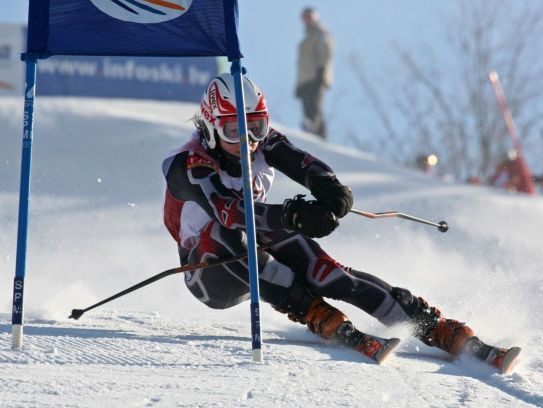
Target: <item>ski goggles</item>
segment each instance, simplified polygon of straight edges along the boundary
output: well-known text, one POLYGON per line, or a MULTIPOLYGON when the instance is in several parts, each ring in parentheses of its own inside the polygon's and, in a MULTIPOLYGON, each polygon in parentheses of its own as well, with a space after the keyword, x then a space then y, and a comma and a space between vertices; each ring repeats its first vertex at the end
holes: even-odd
MULTIPOLYGON (((246 115, 248 135, 253 142, 260 142, 265 138, 269 130, 269 116, 267 112, 262 113, 250 113, 246 115)), ((231 115, 229 116, 223 116, 218 118, 218 125, 216 128, 220 138, 226 142, 232 144, 240 142, 238 128, 237 115, 231 115)))

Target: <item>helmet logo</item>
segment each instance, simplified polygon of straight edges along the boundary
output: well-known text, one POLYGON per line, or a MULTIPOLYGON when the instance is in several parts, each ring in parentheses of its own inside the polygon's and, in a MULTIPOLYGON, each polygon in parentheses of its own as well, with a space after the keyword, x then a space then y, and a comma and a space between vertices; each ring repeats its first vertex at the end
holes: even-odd
POLYGON ((213 110, 217 108, 217 84, 214 82, 210 88, 209 97, 209 101, 210 105, 213 110))
POLYGON ((190 7, 193 0, 90 0, 99 10, 112 17, 120 20, 138 23, 160 23, 174 19, 184 14, 190 7))
POLYGON ((230 98, 227 96, 229 91, 228 89, 224 90, 222 94, 218 83, 214 81, 210 86, 209 91, 209 101, 212 109, 215 116, 228 115, 232 115, 236 114, 236 108, 229 101, 230 98))
POLYGON ((210 124, 214 126, 216 118, 213 116, 211 112, 210 112, 202 106, 201 107, 201 112, 204 117, 204 119, 208 121, 210 124))

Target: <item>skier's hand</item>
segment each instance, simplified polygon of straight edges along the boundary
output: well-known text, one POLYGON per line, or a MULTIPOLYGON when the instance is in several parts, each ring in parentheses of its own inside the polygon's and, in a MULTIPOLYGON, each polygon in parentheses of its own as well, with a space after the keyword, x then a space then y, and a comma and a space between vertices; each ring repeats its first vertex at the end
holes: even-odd
POLYGON ((334 213, 324 206, 314 200, 310 201, 303 200, 303 196, 299 195, 292 199, 285 200, 282 213, 281 220, 283 227, 301 232, 303 235, 314 238, 320 238, 328 235, 336 229, 339 223, 334 213))
POLYGON ((335 177, 332 179, 328 178, 318 183, 312 192, 318 202, 328 208, 339 218, 344 217, 349 212, 353 205, 353 198, 351 188, 342 184, 335 177))

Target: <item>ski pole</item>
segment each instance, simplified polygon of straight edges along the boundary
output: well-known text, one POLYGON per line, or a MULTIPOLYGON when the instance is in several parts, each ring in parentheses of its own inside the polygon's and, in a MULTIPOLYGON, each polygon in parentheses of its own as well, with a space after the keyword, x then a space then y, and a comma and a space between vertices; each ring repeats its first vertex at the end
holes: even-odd
POLYGON ((439 224, 406 214, 394 211, 375 213, 368 212, 355 209, 351 209, 350 212, 370 218, 374 219, 379 218, 387 218, 396 217, 405 219, 437 227, 439 231, 443 233, 448 231, 448 225, 446 221, 440 221, 439 224))
MULTIPOLYGON (((211 262, 204 262, 184 265, 182 266, 166 270, 149 278, 126 289, 84 309, 73 309, 69 317, 77 320, 85 313, 95 308, 127 294, 173 274, 188 272, 193 270, 214 267, 242 260, 248 257, 247 253, 241 254, 228 259, 211 262)), ((257 251, 262 252, 288 240, 298 234, 298 232, 292 232, 286 236, 262 245, 258 247, 257 251)))

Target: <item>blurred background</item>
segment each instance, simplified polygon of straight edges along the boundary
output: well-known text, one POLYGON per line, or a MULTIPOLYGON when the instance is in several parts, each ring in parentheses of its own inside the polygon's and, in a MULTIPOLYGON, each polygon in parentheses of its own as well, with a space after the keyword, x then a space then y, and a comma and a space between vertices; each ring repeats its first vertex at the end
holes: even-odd
MULTIPOLYGON (((240 0, 240 33, 245 65, 250 75, 265 92, 273 121, 291 127, 302 127, 303 118, 300 100, 295 97, 298 50, 305 29, 301 18, 302 10, 309 6, 314 8, 322 25, 333 37, 332 84, 324 93, 323 110, 327 128, 327 141, 371 153, 384 161, 419 169, 432 178, 485 185, 532 194, 541 192, 543 169, 543 58, 543 5, 542 1, 482 0, 438 2, 426 0, 372 2, 365 0, 343 0, 340 6, 333 2, 318 0, 310 2, 272 2, 260 0, 240 0), (518 136, 518 144, 507 128, 489 77, 491 71, 497 72, 518 136)), ((197 101, 211 76, 227 67, 226 62, 212 58, 162 59, 55 57, 39 62, 38 95, 71 95, 197 101)), ((24 50, 28 0, 0 0, 0 94, 22 94, 23 66, 17 55, 24 50)))

